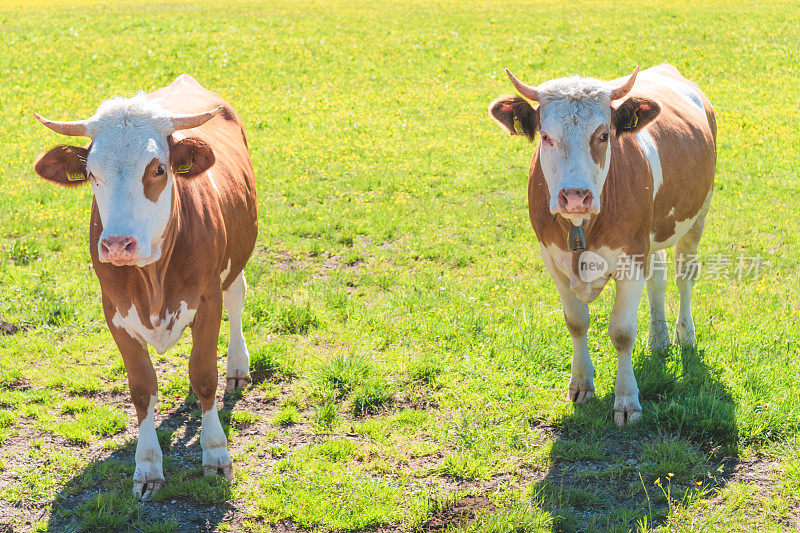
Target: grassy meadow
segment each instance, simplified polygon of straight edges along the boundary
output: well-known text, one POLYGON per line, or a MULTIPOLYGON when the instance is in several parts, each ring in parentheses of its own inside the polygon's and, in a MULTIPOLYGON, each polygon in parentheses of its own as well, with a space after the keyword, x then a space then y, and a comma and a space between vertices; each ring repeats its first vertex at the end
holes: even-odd
MULTIPOLYGON (((797 115, 800 13, 796 2, 626 2, 354 1, 96 2, 91 0, 0 2, 0 319, 23 329, 0 337, 0 531, 371 531, 529 532, 542 531, 778 531, 800 528, 800 326, 798 209, 800 158, 797 115), (244 320, 255 383, 242 393, 219 398, 237 479, 202 478, 198 406, 186 376, 191 334, 164 356, 154 355, 161 391, 156 420, 167 482, 155 502, 141 504, 130 497, 137 429, 123 365, 104 320, 87 246, 91 190, 50 187, 33 174, 32 161, 55 143, 71 142, 36 123, 33 111, 54 119, 85 119, 104 98, 163 87, 184 71, 227 99, 244 118, 257 179, 260 235, 246 273, 249 287, 244 320), (503 134, 485 112, 496 95, 513 93, 503 67, 530 84, 572 74, 611 79, 666 60, 700 85, 715 106, 719 128, 716 191, 700 251, 724 276, 701 276, 694 294, 697 349, 652 355, 646 348, 648 311, 643 297, 634 362, 644 411, 641 424, 618 430, 611 420, 617 357, 606 332, 614 284, 593 304, 589 343, 596 370, 597 399, 578 407, 565 400, 572 348, 554 285, 545 272, 527 213, 527 170, 534 145, 503 134), (736 277, 733 264, 740 257, 761 257, 759 276, 736 277)), ((666 315, 673 322, 679 306, 671 269, 666 315)), ((220 379, 224 386, 226 321, 219 342, 220 379)))

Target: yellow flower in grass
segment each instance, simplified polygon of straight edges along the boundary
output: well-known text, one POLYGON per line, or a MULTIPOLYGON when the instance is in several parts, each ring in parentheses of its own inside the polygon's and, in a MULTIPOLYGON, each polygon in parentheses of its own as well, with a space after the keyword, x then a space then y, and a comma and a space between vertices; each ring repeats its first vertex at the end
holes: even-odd
POLYGON ((674 474, 670 472, 667 474, 669 478, 671 478, 675 475, 674 474))
POLYGON ((660 477, 659 477, 655 480, 654 484, 660 484, 660 477))

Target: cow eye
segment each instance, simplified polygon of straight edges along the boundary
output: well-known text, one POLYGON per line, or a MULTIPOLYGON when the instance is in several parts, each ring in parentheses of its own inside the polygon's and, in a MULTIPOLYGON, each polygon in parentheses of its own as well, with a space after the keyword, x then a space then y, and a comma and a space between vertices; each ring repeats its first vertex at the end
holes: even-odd
POLYGON ((552 145, 552 139, 546 133, 542 132, 541 131, 540 135, 542 142, 548 145, 552 145))
POLYGON ((165 172, 165 168, 163 164, 160 165, 159 164, 155 171, 155 175, 160 176, 164 174, 165 172))
POLYGON ((609 134, 608 132, 604 132, 600 137, 601 142, 607 142, 609 138, 609 134))

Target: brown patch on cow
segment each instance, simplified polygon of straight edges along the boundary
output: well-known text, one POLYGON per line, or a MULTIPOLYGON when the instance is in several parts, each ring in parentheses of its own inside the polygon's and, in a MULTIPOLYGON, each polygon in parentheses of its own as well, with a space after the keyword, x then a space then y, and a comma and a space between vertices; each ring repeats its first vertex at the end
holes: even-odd
POLYGON ((609 133, 607 125, 600 125, 591 136, 589 143, 591 156, 595 164, 603 168, 605 167, 605 162, 608 151, 609 133), (602 139, 603 135, 606 136, 605 140, 602 139))
POLYGON ((420 526, 419 530, 427 532, 442 532, 458 526, 465 526, 474 523, 479 513, 484 514, 488 514, 498 509, 489 499, 484 496, 478 495, 471 495, 464 497, 457 501, 452 503, 437 511, 425 522, 420 526))
POLYGON ((89 150, 85 147, 66 145, 58 145, 38 157, 34 165, 35 172, 42 178, 62 186, 71 187, 80 186, 87 182, 86 163, 89 150))
POLYGON ((713 185, 716 162, 715 123, 706 116, 710 112, 713 118, 713 109, 703 96, 706 107, 705 111, 688 104, 677 96, 661 103, 662 112, 648 130, 658 147, 663 181, 654 198, 652 230, 656 242, 665 242, 674 235, 676 223, 701 215, 713 185))
POLYGON ((519 96, 505 95, 498 98, 491 103, 489 107, 489 115, 512 135, 525 135, 530 141, 534 140, 536 132, 539 126, 538 110, 533 108, 528 102, 519 96), (522 132, 517 131, 516 123, 522 130, 522 132))
POLYGON ((148 164, 145 169, 142 177, 145 197, 149 200, 155 203, 164 189, 167 183, 167 175, 165 169, 160 175, 156 173, 161 163, 157 158, 153 158, 148 164))

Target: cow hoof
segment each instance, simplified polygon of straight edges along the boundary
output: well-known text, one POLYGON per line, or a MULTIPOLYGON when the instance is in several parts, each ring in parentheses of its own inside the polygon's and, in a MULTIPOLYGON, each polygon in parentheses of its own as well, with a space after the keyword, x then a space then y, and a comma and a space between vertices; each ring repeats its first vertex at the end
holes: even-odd
POLYGON ((234 481, 234 475, 233 471, 232 464, 228 464, 228 465, 220 467, 216 466, 203 466, 203 473, 205 477, 213 476, 222 475, 227 481, 232 482, 234 481))
POLYGON ((641 419, 642 408, 638 400, 638 394, 627 396, 617 396, 615 400, 614 411, 614 423, 619 427, 636 423, 641 419))
POLYGON ((670 344, 669 330, 665 327, 661 327, 652 325, 651 323, 648 341, 648 346, 651 352, 656 353, 664 351, 668 349, 670 344))
POLYGON ((219 446, 221 447, 212 448, 203 451, 203 470, 204 476, 212 476, 221 475, 229 481, 233 481, 234 477, 232 465, 232 461, 226 446, 219 446))
POLYGON ((252 381, 251 377, 248 372, 243 374, 234 376, 228 376, 227 379, 226 392, 232 392, 236 390, 244 388, 249 385, 252 381))
POLYGON ((693 319, 683 320, 685 321, 678 320, 676 324, 674 340, 679 347, 688 348, 695 346, 695 329, 693 319))
POLYGON ((134 498, 144 501, 150 501, 158 492, 163 486, 165 480, 138 481, 134 481, 132 490, 134 498))
POLYGON ((587 383, 589 384, 570 383, 567 394, 567 399, 572 402, 580 404, 586 403, 595 396, 595 391, 592 383, 587 383))

